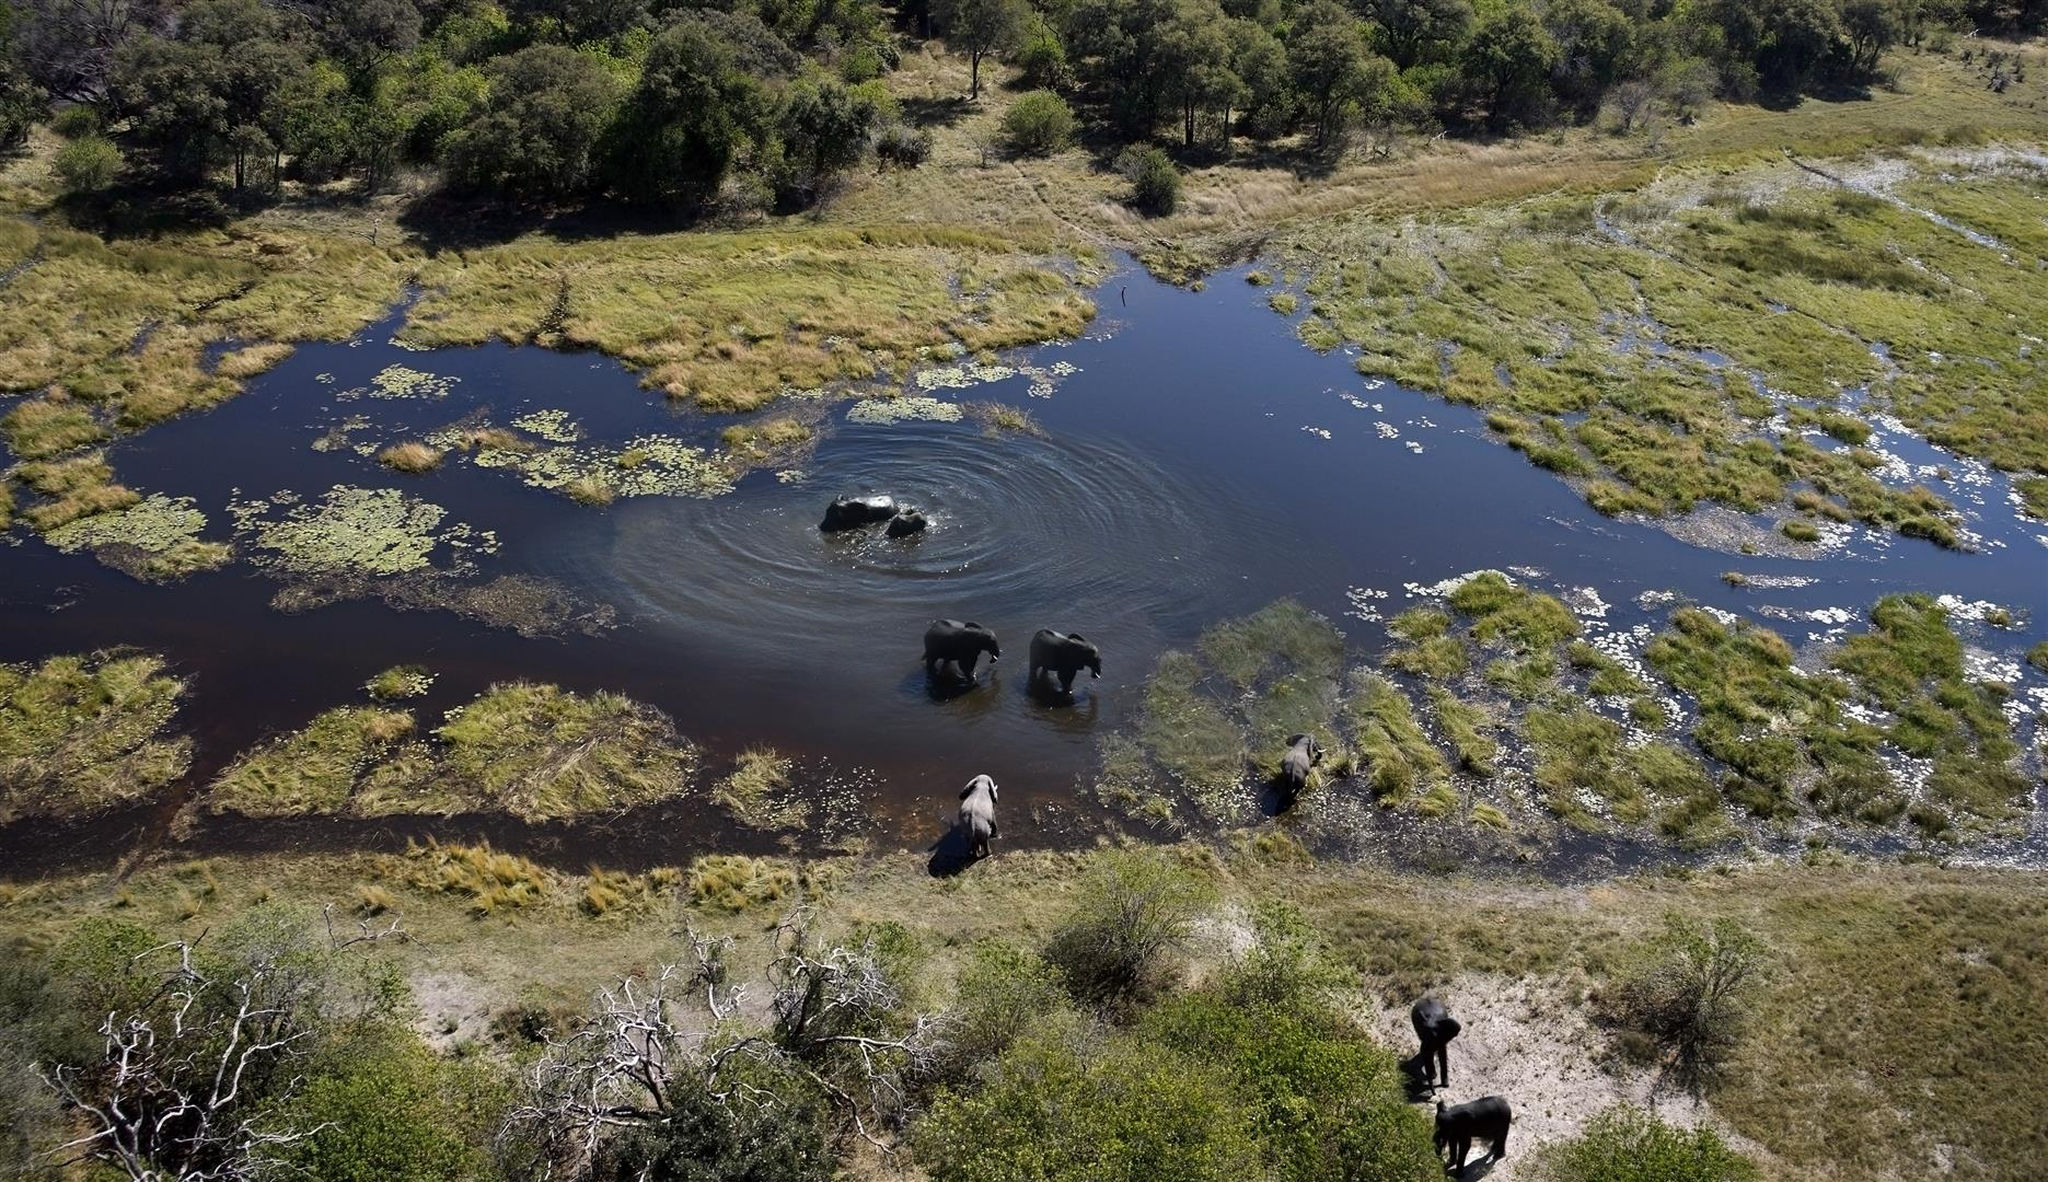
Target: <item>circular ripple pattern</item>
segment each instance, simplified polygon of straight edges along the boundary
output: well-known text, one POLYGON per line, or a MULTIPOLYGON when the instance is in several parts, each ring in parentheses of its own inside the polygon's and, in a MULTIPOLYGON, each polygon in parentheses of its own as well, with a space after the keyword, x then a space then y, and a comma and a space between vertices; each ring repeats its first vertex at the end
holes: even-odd
POLYGON ((1209 537, 1196 523, 1194 493, 1146 461, 1098 443, 1024 436, 988 437, 969 425, 920 423, 843 430, 823 443, 806 480, 795 485, 753 485, 715 502, 644 502, 623 518, 608 567, 621 584, 621 606, 652 628, 769 634, 802 642, 870 624, 900 628, 902 620, 1020 614, 1048 623, 1157 618, 1187 610, 1191 584, 1212 569, 1209 537), (932 524, 921 537, 891 540, 879 526, 828 536, 816 526, 834 496, 886 493, 925 512, 932 524))

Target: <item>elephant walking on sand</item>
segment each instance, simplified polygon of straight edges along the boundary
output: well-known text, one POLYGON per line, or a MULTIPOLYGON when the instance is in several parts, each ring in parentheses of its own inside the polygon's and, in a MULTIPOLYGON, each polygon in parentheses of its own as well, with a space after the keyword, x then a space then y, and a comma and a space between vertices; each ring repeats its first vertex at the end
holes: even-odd
POLYGON ((1434 1141, 1438 1153, 1450 1152, 1450 1169, 1462 1172, 1474 1139, 1491 1142, 1490 1158, 1497 1160, 1507 1157, 1507 1139, 1512 1120, 1512 1109, 1504 1097, 1494 1095, 1448 1107, 1439 1100, 1436 1107, 1434 1141))
POLYGON ((988 652, 992 666, 1000 658, 1000 647, 993 631, 976 623, 939 618, 929 625, 924 637, 924 658, 927 676, 936 678, 939 662, 952 662, 957 666, 963 679, 973 681, 975 666, 981 653, 988 652))
POLYGON ((1449 1014, 1445 1006, 1434 997, 1426 997, 1415 1003, 1411 1011, 1411 1020, 1419 1042, 1419 1051, 1413 1061, 1419 1069, 1420 1082, 1425 1086, 1444 1087, 1449 1085, 1447 1046, 1462 1030, 1461 1024, 1449 1014))
POLYGON ((1101 677, 1101 661, 1098 647, 1079 634, 1063 634, 1050 629, 1040 629, 1031 640, 1029 679, 1034 686, 1044 671, 1058 675, 1060 692, 1071 697, 1073 680, 1080 669, 1088 668, 1095 679, 1101 677))
POLYGON ((989 856, 989 840, 999 835, 995 814, 998 787, 993 779, 984 773, 974 777, 961 791, 956 824, 967 841, 971 854, 977 858, 989 856))

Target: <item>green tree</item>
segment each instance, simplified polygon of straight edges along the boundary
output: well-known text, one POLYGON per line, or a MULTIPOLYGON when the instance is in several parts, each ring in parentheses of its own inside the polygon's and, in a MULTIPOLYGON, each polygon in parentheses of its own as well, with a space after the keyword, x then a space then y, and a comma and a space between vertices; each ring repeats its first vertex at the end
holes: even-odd
POLYGON ((1244 130, 1256 138, 1270 138, 1284 132, 1291 116, 1291 85, 1285 48, 1274 34, 1261 24, 1249 19, 1232 19, 1228 30, 1231 43, 1231 70, 1243 84, 1243 92, 1238 101, 1243 113, 1238 121, 1244 130))
POLYGON ((1039 90, 1022 95, 1005 114, 1002 126, 1005 139, 1015 151, 1026 155, 1043 156, 1064 148, 1071 139, 1075 126, 1074 116, 1066 101, 1050 91, 1039 90))
POLYGON ((285 16, 259 0, 201 0, 185 11, 175 39, 148 35, 126 46, 114 70, 114 96, 129 114, 138 139, 154 150, 160 168, 166 175, 189 181, 201 180, 216 162, 231 158, 238 192, 246 183, 250 137, 235 132, 244 126, 259 129, 274 143, 279 137, 280 94, 306 63, 305 47, 292 39, 285 16))
POLYGON ((1471 7, 1465 0, 1372 0, 1368 14, 1373 18, 1381 50, 1403 70, 1426 62, 1442 60, 1454 52, 1468 34, 1473 18, 1471 7))
POLYGON ((772 55, 757 44, 755 53, 718 35, 713 25, 700 18, 675 23, 655 38, 638 85, 612 129, 606 172, 614 192, 631 201, 693 207, 715 195, 741 143, 764 134, 772 104, 761 80, 772 55))
POLYGON ((1896 0, 1848 0, 1841 8, 1841 22, 1850 52, 1850 67, 1856 77, 1865 79, 1875 73, 1881 54, 1900 39, 1905 19, 1896 0))
POLYGON ((1465 72, 1480 85, 1489 127, 1498 133, 1517 120, 1527 121, 1537 116, 1548 97, 1547 81, 1559 58, 1558 46, 1533 9, 1520 2, 1492 12, 1477 24, 1464 50, 1465 72))
POLYGON ((1014 60, 1021 72, 1024 84, 1035 89, 1060 90, 1072 85, 1073 74, 1064 45, 1054 27, 1038 13, 1032 12, 1020 37, 1014 60))
POLYGON ((1296 91, 1314 127, 1316 146, 1327 149, 1335 145, 1356 113, 1375 116, 1385 111, 1397 78, 1391 62, 1369 50, 1361 24, 1333 0, 1317 0, 1297 11, 1286 45, 1290 71, 1296 91))
POLYGON ((476 118, 449 136, 448 159, 450 174, 459 184, 524 197, 562 196, 584 190, 592 179, 594 154, 615 107, 617 84, 594 57, 555 45, 537 45, 490 63, 490 96, 476 118))
POLYGON ((979 68, 985 56, 1006 51, 1015 45, 1032 12, 1025 0, 936 0, 934 11, 950 47, 969 55, 970 62, 970 99, 979 98, 979 68))
POLYGON ((1227 145, 1229 138, 1229 111, 1248 94, 1246 86, 1234 71, 1229 20, 1214 0, 1178 0, 1168 23, 1158 32, 1163 47, 1161 68, 1166 77, 1165 88, 1180 110, 1184 147, 1195 146, 1198 116, 1205 111, 1220 110, 1222 114, 1221 140, 1227 145))
POLYGON ((1559 97, 1582 122, 1597 113, 1603 97, 1634 65, 1634 40, 1631 19, 1607 0, 1549 0, 1543 11, 1543 25, 1558 49, 1550 80, 1559 97))
POLYGON ((783 154, 783 165, 778 185, 786 198, 801 206, 814 202, 827 188, 832 179, 860 161, 867 148, 869 136, 879 121, 879 110, 873 98, 863 88, 850 88, 836 82, 807 78, 792 86, 783 101, 777 123, 783 154))

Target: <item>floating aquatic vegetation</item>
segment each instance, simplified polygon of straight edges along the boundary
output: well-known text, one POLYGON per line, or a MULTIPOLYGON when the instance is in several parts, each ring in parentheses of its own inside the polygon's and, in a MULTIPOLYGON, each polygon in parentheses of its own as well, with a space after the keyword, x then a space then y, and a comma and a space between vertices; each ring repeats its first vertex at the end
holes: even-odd
POLYGON ((1305 425, 1300 428, 1303 432, 1327 441, 1333 438, 1332 432, 1326 428, 1305 425))
POLYGON ((163 659, 148 655, 99 653, 85 656, 56 656, 35 665, 0 665, 0 824, 26 817, 80 815, 150 795, 179 779, 190 764, 191 741, 163 736, 186 684, 163 673, 163 659))
POLYGON ((585 599, 558 582, 525 575, 505 575, 481 582, 470 581, 466 568, 377 578, 348 573, 298 577, 276 594, 270 603, 274 609, 289 613, 306 612, 351 599, 377 598, 396 610, 444 610, 488 626, 511 631, 528 638, 572 633, 595 636, 617 626, 617 610, 611 605, 585 599))
POLYGON ((968 364, 953 366, 928 368, 914 373, 912 380, 917 389, 928 391, 938 389, 966 389, 978 384, 1004 380, 1017 376, 1020 370, 1006 365, 968 364))
POLYGON ((399 364, 391 364, 374 375, 369 386, 353 388, 339 393, 336 398, 344 400, 366 397, 385 399, 437 399, 445 397, 461 378, 451 375, 438 375, 399 364))
POLYGON ((374 699, 381 702, 397 701, 419 696, 428 692, 436 676, 422 665, 403 665, 386 669, 365 683, 363 689, 374 699))
POLYGON ((911 420, 949 422, 959 421, 963 416, 962 408, 957 404, 928 397, 906 396, 864 399, 856 403, 848 411, 847 418, 849 422, 872 425, 890 425, 898 422, 911 420))
POLYGON ((367 416, 355 415, 343 418, 313 440, 310 446, 316 451, 325 452, 356 449, 358 445, 350 437, 352 433, 369 429, 374 424, 367 416))
POLYGON ((807 480, 808 474, 802 469, 789 468, 777 470, 774 474, 778 482, 784 484, 798 484, 807 480))
POLYGON ((300 503, 288 490, 265 500, 231 501, 229 511, 237 519, 236 529, 257 564, 278 572, 296 575, 344 574, 386 576, 429 570, 439 547, 460 553, 492 554, 498 545, 495 533, 458 522, 443 528, 444 508, 390 489, 336 485, 318 502, 300 503), (280 507, 283 516, 271 516, 280 507))
POLYGON ((69 554, 90 549, 101 561, 136 578, 154 581, 175 579, 226 565, 233 558, 233 548, 224 543, 200 540, 207 519, 190 498, 173 498, 154 494, 127 508, 80 518, 51 530, 45 537, 51 545, 69 554))
POLYGON ((673 437, 652 435, 635 438, 616 451, 593 447, 555 447, 526 452, 496 447, 479 449, 473 460, 478 466, 510 469, 519 473, 527 485, 562 492, 608 486, 613 497, 666 496, 714 497, 732 491, 738 476, 730 461, 708 450, 673 437))
POLYGON ((536 410, 512 419, 513 426, 544 440, 561 444, 572 444, 580 441, 584 435, 583 429, 565 410, 549 408, 536 410))

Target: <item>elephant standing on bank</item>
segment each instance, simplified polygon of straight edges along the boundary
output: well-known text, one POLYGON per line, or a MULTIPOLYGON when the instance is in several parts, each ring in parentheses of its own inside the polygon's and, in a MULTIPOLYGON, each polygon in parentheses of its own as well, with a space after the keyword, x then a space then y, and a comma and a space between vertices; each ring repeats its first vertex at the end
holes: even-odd
POLYGON ((1434 1141, 1438 1153, 1449 1152, 1452 1171, 1463 1171, 1473 1140, 1482 1139, 1491 1143, 1490 1157, 1497 1160, 1507 1157, 1507 1139, 1512 1120, 1512 1109, 1504 1097, 1495 1095, 1448 1107, 1439 1100, 1436 1107, 1434 1141))
POLYGON ((1461 1024, 1449 1014, 1445 1006, 1434 997, 1426 997, 1415 1003, 1411 1011, 1411 1020, 1420 1045, 1417 1055, 1413 1061, 1419 1068, 1420 1080, 1424 1086, 1442 1087, 1449 1086, 1447 1045, 1461 1032, 1461 1024))
POLYGON ((1088 668, 1095 679, 1101 677, 1101 661, 1098 647, 1079 634, 1064 634, 1048 629, 1040 629, 1031 640, 1029 680, 1035 686, 1042 672, 1052 672, 1058 676, 1061 694, 1071 696, 1073 679, 1081 668, 1088 668))
POLYGON ((924 660, 928 677, 936 677, 938 665, 941 661, 954 662, 964 680, 972 681, 976 664, 981 653, 988 652, 992 666, 1000 656, 1000 647, 993 631, 973 622, 939 619, 929 625, 924 638, 924 660))
POLYGON ((975 858, 988 857, 990 840, 999 835, 994 812, 999 789, 994 780, 985 773, 973 778, 960 793, 960 803, 957 815, 957 826, 967 841, 971 853, 975 858))

